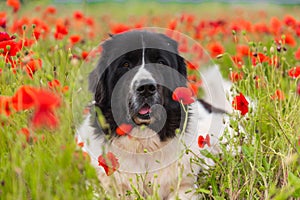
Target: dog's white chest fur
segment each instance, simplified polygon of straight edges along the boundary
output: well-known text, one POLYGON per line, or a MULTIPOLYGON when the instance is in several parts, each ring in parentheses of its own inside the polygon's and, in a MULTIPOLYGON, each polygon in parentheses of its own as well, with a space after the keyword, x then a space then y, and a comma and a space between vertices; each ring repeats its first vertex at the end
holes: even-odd
POLYGON ((223 133, 225 125, 223 123, 223 115, 216 113, 208 113, 200 103, 196 102, 189 106, 189 119, 185 137, 180 137, 180 133, 177 137, 165 141, 161 141, 158 135, 152 130, 146 127, 136 127, 131 131, 130 136, 123 136, 114 138, 109 144, 109 148, 114 152, 119 160, 120 165, 119 169, 110 176, 106 175, 102 167, 98 165, 97 159, 102 153, 104 145, 107 147, 104 137, 96 137, 94 128, 90 124, 90 116, 88 116, 77 132, 79 142, 84 142, 83 150, 89 153, 92 159, 92 163, 97 170, 98 176, 105 189, 116 194, 126 194, 126 191, 132 191, 134 186, 140 194, 144 196, 156 194, 165 199, 172 199, 178 196, 183 199, 190 199, 194 196, 192 192, 185 193, 192 188, 196 180, 196 176, 201 167, 207 167, 207 166, 191 165, 190 161, 192 154, 184 154, 185 146, 204 159, 205 163, 209 166, 214 164, 211 160, 201 155, 200 150, 206 149, 214 153, 219 153, 219 138, 223 133), (210 136, 211 147, 199 148, 197 139, 201 134, 204 138, 208 133, 210 136), (181 142, 185 142, 184 146, 181 142))

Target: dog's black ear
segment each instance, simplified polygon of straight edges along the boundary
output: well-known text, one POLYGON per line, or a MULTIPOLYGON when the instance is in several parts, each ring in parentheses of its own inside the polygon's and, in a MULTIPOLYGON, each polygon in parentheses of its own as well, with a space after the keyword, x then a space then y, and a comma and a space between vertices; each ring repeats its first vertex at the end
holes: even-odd
POLYGON ((98 71, 97 68, 93 70, 89 75, 89 84, 88 82, 89 86, 88 87, 91 92, 94 93, 95 93, 98 81, 99 81, 99 77, 97 71, 98 71))
POLYGON ((102 57, 99 62, 97 66, 89 75, 89 89, 94 95, 95 100, 97 104, 102 105, 106 103, 104 102, 107 96, 106 85, 105 86, 106 80, 106 73, 105 69, 106 63, 104 58, 102 57))
POLYGON ((184 76, 185 80, 187 77, 187 68, 186 63, 184 58, 179 55, 177 55, 178 70, 180 74, 184 76))
POLYGON ((101 107, 105 105, 106 105, 107 93, 106 84, 105 86, 106 80, 104 73, 103 75, 98 82, 96 87, 95 96, 94 95, 96 103, 101 107))
POLYGON ((180 74, 184 76, 185 79, 187 77, 187 73, 186 64, 184 58, 179 55, 178 46, 178 42, 171 38, 163 34, 161 34, 163 38, 167 41, 167 43, 171 45, 176 51, 172 53, 176 53, 177 61, 178 70, 180 73, 180 74))

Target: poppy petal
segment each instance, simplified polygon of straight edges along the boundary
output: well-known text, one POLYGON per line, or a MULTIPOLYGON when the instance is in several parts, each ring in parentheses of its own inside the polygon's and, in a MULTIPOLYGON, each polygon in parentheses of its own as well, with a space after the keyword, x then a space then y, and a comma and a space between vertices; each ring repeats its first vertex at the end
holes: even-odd
POLYGON ((195 101, 193 97, 193 91, 192 93, 191 89, 184 87, 179 87, 175 89, 172 95, 172 99, 175 101, 181 102, 185 105, 187 105, 193 103, 195 101))
POLYGON ((98 165, 103 167, 108 177, 109 176, 111 175, 119 168, 119 164, 118 160, 112 152, 109 152, 105 155, 100 155, 98 158, 98 165))

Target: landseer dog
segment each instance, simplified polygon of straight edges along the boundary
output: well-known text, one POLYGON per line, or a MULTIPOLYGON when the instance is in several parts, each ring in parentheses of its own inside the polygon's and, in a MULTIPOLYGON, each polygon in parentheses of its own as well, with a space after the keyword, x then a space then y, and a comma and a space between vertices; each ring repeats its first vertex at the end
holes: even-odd
POLYGON ((89 74, 89 90, 93 93, 94 106, 77 131, 78 140, 84 143, 83 150, 89 152, 93 164, 97 170, 98 176, 104 188, 108 193, 113 194, 122 199, 132 199, 136 197, 133 193, 137 193, 143 197, 154 195, 161 199, 198 199, 194 189, 197 176, 200 170, 207 169, 213 164, 212 160, 201 155, 201 150, 205 149, 213 153, 220 153, 219 140, 223 133, 225 127, 223 118, 227 111, 225 93, 223 87, 224 83, 220 76, 217 66, 203 74, 205 96, 205 100, 195 100, 192 104, 182 106, 179 102, 172 99, 173 91, 179 87, 187 87, 187 74, 186 61, 178 54, 178 45, 176 41, 163 34, 142 30, 135 30, 113 35, 101 45, 103 49, 97 67, 89 74), (99 166, 98 157, 111 151, 118 160, 118 168, 109 176, 105 173, 103 166, 99 166), (209 139, 210 145, 206 145, 200 149, 198 143, 199 136, 205 139, 209 139), (126 124, 131 128, 125 131, 125 135, 119 135, 117 129, 126 124), (193 162, 194 155, 204 162, 201 164, 193 162))

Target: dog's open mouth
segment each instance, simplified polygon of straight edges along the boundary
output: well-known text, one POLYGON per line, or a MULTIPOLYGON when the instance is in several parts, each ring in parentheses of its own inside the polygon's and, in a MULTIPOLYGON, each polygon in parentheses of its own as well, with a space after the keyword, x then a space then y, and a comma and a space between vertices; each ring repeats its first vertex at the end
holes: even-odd
POLYGON ((151 108, 148 104, 144 104, 138 111, 138 112, 133 118, 134 122, 138 125, 144 124, 147 125, 151 123, 151 108))

